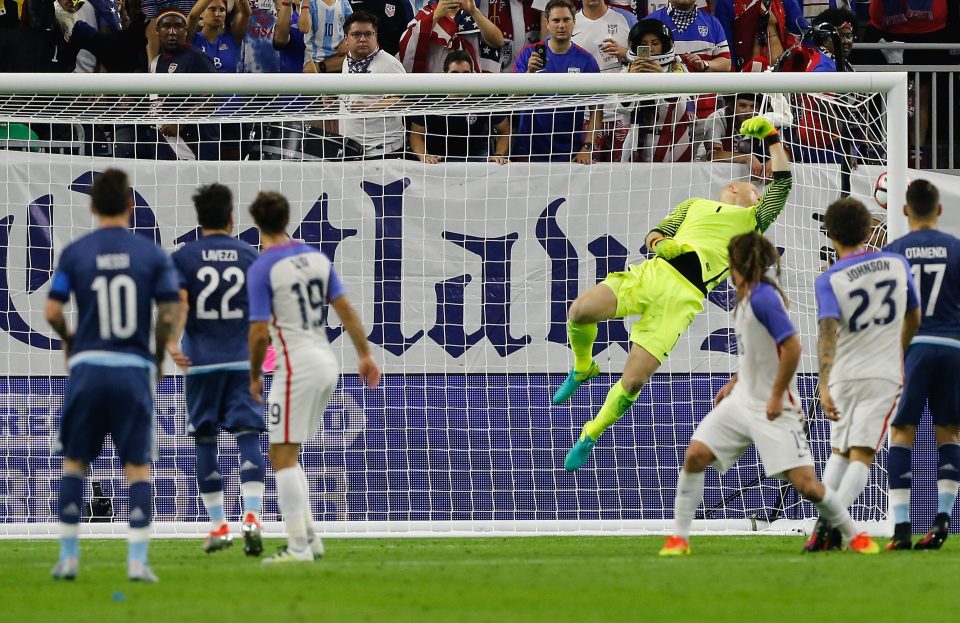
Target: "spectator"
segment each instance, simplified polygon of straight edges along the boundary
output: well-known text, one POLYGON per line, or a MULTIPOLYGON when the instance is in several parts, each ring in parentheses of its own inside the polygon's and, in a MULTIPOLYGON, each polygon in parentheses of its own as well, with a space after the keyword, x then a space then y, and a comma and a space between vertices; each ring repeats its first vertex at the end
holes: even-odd
MULTIPOLYGON (((668 0, 635 0, 636 8, 636 15, 641 19, 651 16, 656 12, 667 7, 669 3, 668 0)), ((717 0, 697 0, 697 8, 713 13, 713 6, 717 0)))
MULTIPOLYGON (((411 122, 410 143, 411 152, 423 163, 434 164, 444 161, 488 161, 505 165, 509 160, 510 123, 508 115, 492 113, 478 113, 465 115, 428 115, 414 118, 411 122), (494 151, 490 154, 491 128, 497 133, 494 151)), ((464 50, 456 50, 448 54, 444 62, 444 74, 465 74, 474 72, 473 60, 464 50)))
POLYGON ((795 45, 808 25, 798 0, 762 0, 751 2, 740 0, 716 0, 714 15, 722 26, 727 40, 732 50, 733 70, 739 70, 756 58, 766 59, 768 64, 779 58, 784 51, 795 45))
MULTIPOLYGON (((694 116, 693 102, 688 96, 674 97, 654 97, 632 107, 630 113, 631 117, 629 145, 632 160, 640 162, 689 162, 692 158, 692 140, 694 116)), ((681 59, 676 55, 671 30, 666 24, 656 19, 643 19, 631 29, 628 40, 629 50, 627 71, 631 73, 683 73, 687 71, 681 59), (649 58, 642 58, 635 55, 642 46, 649 48, 649 58)))
MULTIPOLYGON (((149 159, 215 160, 219 158, 219 128, 212 124, 163 124, 156 128, 147 125, 121 126, 117 127, 115 153, 116 157, 133 157, 149 159)), ((155 73, 216 73, 216 69, 208 56, 186 42, 188 23, 186 15, 178 11, 170 10, 160 14, 155 21, 160 54, 151 61, 151 71, 155 73)), ((165 103, 161 100, 156 103, 161 116, 165 103)), ((184 104, 183 98, 176 98, 178 107, 184 104)))
POLYGON ((401 39, 410 21, 420 8, 411 9, 411 4, 404 0, 349 0, 354 11, 364 11, 377 18, 378 26, 378 39, 381 49, 394 56, 399 53, 401 39))
MULTIPOLYGON (((528 156, 531 161, 572 161, 582 164, 593 164, 593 151, 600 120, 599 111, 594 107, 589 110, 586 141, 583 136, 584 120, 587 110, 582 107, 541 110, 519 113, 519 131, 514 142, 514 155, 528 156)), ((571 0, 550 0, 546 6, 548 37, 546 42, 526 46, 518 56, 515 67, 515 73, 599 73, 599 66, 591 54, 572 42, 576 11, 575 6, 571 0)))
POLYGON ((401 39, 399 57, 407 71, 413 73, 441 73, 446 55, 452 50, 463 50, 470 55, 473 65, 484 72, 500 72, 499 60, 494 61, 489 53, 482 56, 490 61, 481 64, 481 46, 499 50, 504 42, 503 33, 479 9, 474 0, 436 0, 419 11, 410 23, 401 39))
POLYGON ((856 19, 853 13, 846 9, 836 8, 823 11, 813 19, 813 26, 819 26, 825 24, 833 27, 837 34, 830 33, 830 37, 824 41, 824 47, 834 58, 835 62, 839 60, 843 65, 844 71, 855 71, 849 60, 852 54, 854 46, 854 26, 856 19), (835 45, 839 41, 841 55, 836 54, 835 45))
POLYGON ((481 48, 482 59, 494 61, 499 58, 501 72, 512 72, 517 55, 525 45, 540 40, 541 26, 541 12, 535 6, 539 0, 488 0, 486 4, 488 18, 501 32, 505 42, 499 51, 494 48, 481 48))
POLYGON ((273 37, 273 47, 278 51, 281 63, 280 71, 284 73, 302 73, 305 68, 306 45, 305 40, 306 20, 302 29, 299 21, 305 16, 309 16, 309 8, 310 0, 281 0, 273 37), (298 6, 298 10, 293 9, 298 6))
POLYGON ((217 72, 222 73, 235 73, 239 70, 241 47, 248 28, 252 11, 248 0, 237 0, 229 34, 226 32, 227 0, 197 0, 188 17, 187 39, 192 41, 192 45, 201 50, 211 59, 217 72), (201 31, 197 33, 197 27, 202 17, 203 24, 201 31))
MULTIPOLYGON (((366 12, 356 11, 344 21, 347 45, 347 55, 341 73, 372 73, 401 74, 406 73, 400 61, 379 48, 377 36, 377 19, 366 12)), ((404 125, 401 117, 383 115, 378 117, 344 118, 339 121, 340 134, 357 143, 363 158, 401 158, 404 154, 404 125)), ((396 98, 367 96, 346 95, 341 97, 341 112, 345 113, 386 108, 396 102, 396 98)))
POLYGON ((160 44, 158 38, 158 33, 155 22, 159 15, 170 10, 179 11, 185 15, 189 14, 193 7, 195 0, 140 0, 141 9, 145 17, 147 22, 154 22, 152 27, 146 28, 146 32, 148 41, 147 46, 147 62, 151 64, 153 60, 160 52, 160 44))
POLYGON ((81 13, 75 11, 75 5, 68 0, 60 0, 56 6, 57 16, 63 30, 63 37, 69 41, 75 54, 79 49, 89 52, 95 59, 94 63, 103 71, 114 73, 142 72, 147 70, 146 49, 148 42, 146 18, 142 12, 136 11, 132 16, 128 14, 124 3, 117 5, 111 0, 91 0, 95 7, 95 26, 88 21, 83 21, 75 18, 81 13))
MULTIPOLYGON (((626 19, 629 29, 638 21, 637 16, 637 8, 635 0, 608 0, 606 3, 609 8, 621 14, 626 19)), ((531 7, 542 14, 541 28, 541 32, 546 32, 546 18, 544 13, 545 7, 548 0, 531 0, 531 7)), ((583 4, 583 0, 574 0, 575 7, 582 8, 583 4)))
MULTIPOLYGON (((946 43, 957 42, 957 29, 948 28, 949 9, 947 0, 904 0, 898 3, 887 0, 869 0, 869 19, 864 42, 946 43)), ((916 85, 911 79, 912 103, 918 117, 919 135, 913 130, 914 120, 910 120, 911 131, 907 134, 911 151, 911 165, 919 167, 929 166, 928 155, 924 150, 929 132, 932 88, 932 74, 922 71, 916 85)), ((941 50, 891 50, 882 51, 885 61, 890 64, 921 65, 939 65, 957 62, 956 57, 951 58, 941 50)), ((945 83, 941 81, 939 86, 946 87, 945 83)), ((946 93, 948 88, 942 88, 941 92, 946 93)))
POLYGON ((309 10, 302 13, 300 19, 303 30, 308 62, 305 66, 306 71, 313 71, 321 73, 340 72, 345 54, 343 24, 345 20, 353 11, 348 0, 309 0, 309 10))
POLYGON ((705 138, 698 154, 698 159, 731 162, 746 165, 754 177, 770 178, 771 174, 769 160, 765 163, 759 146, 749 138, 739 134, 739 129, 744 121, 754 116, 756 105, 756 96, 751 93, 741 93, 724 98, 726 105, 707 119, 705 138))
POLYGON ((241 58, 242 69, 243 73, 274 73, 280 71, 280 56, 273 46, 273 33, 276 25, 277 13, 276 0, 252 0, 251 5, 252 12, 248 31, 244 40, 241 58))
MULTIPOLYGON (((647 19, 656 19, 665 23, 670 29, 673 36, 676 53, 680 54, 689 72, 728 72, 731 68, 730 54, 725 34, 719 21, 709 13, 698 8, 696 0, 669 0, 668 6, 649 15, 647 19)), ((715 111, 717 106, 715 95, 703 95, 697 98, 696 109, 696 119, 703 120, 715 111)))
MULTIPOLYGON (((604 0, 583 0, 583 10, 576 15, 576 30, 572 38, 573 43, 589 51, 597 62, 602 73, 620 73, 626 60, 628 37, 631 27, 623 14, 608 7, 604 0)), ((596 137, 594 152, 596 159, 602 161, 619 161, 623 159, 623 146, 628 134, 628 129, 624 118, 617 110, 617 104, 608 104, 602 108, 602 126, 596 137)))

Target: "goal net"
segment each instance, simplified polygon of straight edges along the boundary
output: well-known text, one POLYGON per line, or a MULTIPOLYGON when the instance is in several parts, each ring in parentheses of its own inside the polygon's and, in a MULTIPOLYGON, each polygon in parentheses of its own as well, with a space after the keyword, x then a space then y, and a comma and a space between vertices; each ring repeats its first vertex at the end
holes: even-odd
MULTIPOLYGON (((678 203, 690 197, 715 197, 730 180, 764 181, 766 153, 737 134, 734 121, 739 100, 777 121, 796 161, 789 205, 767 234, 782 251, 783 285, 803 341, 800 385, 812 451, 821 470, 829 452, 829 430, 816 402, 816 316, 813 281, 832 259, 820 219, 827 203, 849 192, 876 211, 879 242, 886 218, 873 196, 874 180, 886 170, 890 202, 900 206, 905 188, 905 80, 894 74, 765 74, 742 75, 546 75, 142 76, 0 76, 0 491, 0 535, 55 533, 60 458, 53 453, 66 379, 61 346, 43 319, 43 307, 59 251, 95 226, 88 205, 92 179, 110 166, 127 171, 137 198, 132 227, 170 251, 198 236, 191 197, 198 185, 219 181, 233 189, 238 236, 256 245, 258 238, 246 208, 259 190, 282 191, 293 207, 289 234, 323 250, 334 261, 386 373, 379 389, 364 389, 358 381, 353 350, 332 314, 328 334, 343 370, 319 434, 302 449, 317 528, 327 534, 636 533, 669 529, 678 470, 691 434, 736 366, 732 286, 722 283, 628 414, 601 437, 588 463, 574 474, 563 470, 563 459, 586 421, 594 416, 626 361, 632 318, 601 323, 594 353, 604 374, 584 385, 566 406, 551 406, 551 395, 573 363, 564 329, 569 302, 611 272, 645 260, 644 236, 678 203), (581 151, 583 129, 594 109, 609 131, 581 151), (697 116, 716 92, 730 108, 729 118, 697 116), (479 122, 481 141, 444 137, 479 122), (600 162, 588 165, 569 161, 584 152, 600 162), (731 151, 737 162, 710 159, 731 151), (396 151, 416 152, 406 158, 389 157, 396 151)), ((781 532, 802 529, 815 513, 791 488, 768 478, 752 448, 723 476, 710 469, 695 530, 781 532)), ((182 376, 170 363, 156 393, 155 528, 159 534, 205 533, 207 520, 197 489, 192 441, 186 434, 182 376)), ((89 471, 85 527, 101 535, 125 532, 126 488, 121 466, 109 442, 89 471)), ((885 519, 885 457, 881 452, 866 492, 853 505, 854 518, 878 528, 885 519)), ((236 444, 227 434, 219 441, 228 519, 237 520, 240 509, 236 444)), ((273 473, 268 472, 263 512, 269 528, 279 529, 273 473)), ((904 224, 891 219, 889 236, 904 224)))

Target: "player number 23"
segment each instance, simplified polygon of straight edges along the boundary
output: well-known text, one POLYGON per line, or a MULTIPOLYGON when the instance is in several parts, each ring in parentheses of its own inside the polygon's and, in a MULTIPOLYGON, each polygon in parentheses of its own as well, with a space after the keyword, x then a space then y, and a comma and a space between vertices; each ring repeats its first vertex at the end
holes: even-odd
POLYGON ((849 293, 851 299, 857 298, 859 301, 849 321, 849 330, 854 333, 868 328, 870 324, 885 325, 893 321, 897 316, 896 303, 892 296, 898 284, 895 280, 885 280, 876 283, 873 294, 865 289, 860 288, 853 290, 849 293), (870 306, 871 296, 878 293, 882 296, 880 307, 872 320, 861 322, 861 318, 870 306))

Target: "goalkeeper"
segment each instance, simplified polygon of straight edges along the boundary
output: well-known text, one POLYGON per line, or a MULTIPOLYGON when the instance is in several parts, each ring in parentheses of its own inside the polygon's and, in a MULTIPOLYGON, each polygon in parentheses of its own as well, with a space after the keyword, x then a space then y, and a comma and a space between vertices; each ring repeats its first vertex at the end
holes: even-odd
POLYGON ((568 314, 568 336, 574 356, 574 368, 552 398, 556 406, 568 400, 582 383, 599 375, 601 369, 591 355, 599 321, 639 314, 642 318, 633 324, 630 337, 633 343, 620 380, 610 390, 597 416, 586 423, 575 445, 567 454, 564 467, 573 472, 585 463, 599 436, 632 406, 643 387, 669 354, 702 306, 707 293, 726 278, 728 270, 728 244, 734 236, 752 231, 765 232, 784 209, 792 184, 788 156, 772 123, 761 115, 745 121, 740 128, 741 134, 765 140, 768 146, 774 179, 760 198, 755 186, 748 182, 731 182, 723 188, 718 201, 694 198, 682 202, 646 236, 646 246, 655 252, 655 257, 625 271, 613 273, 573 301, 568 314))

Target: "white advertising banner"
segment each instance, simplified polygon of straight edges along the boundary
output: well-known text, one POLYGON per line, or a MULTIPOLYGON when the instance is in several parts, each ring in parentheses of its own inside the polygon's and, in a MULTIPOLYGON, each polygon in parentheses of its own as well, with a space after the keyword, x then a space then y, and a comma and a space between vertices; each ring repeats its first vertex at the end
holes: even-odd
MULTIPOLYGON (((745 173, 740 166, 700 164, 571 165, 477 164, 424 165, 406 161, 345 163, 235 162, 154 162, 0 152, 0 375, 63 375, 63 359, 43 318, 43 307, 58 252, 95 225, 88 203, 92 176, 114 165, 127 171, 136 194, 135 228, 170 251, 197 234, 191 196, 198 185, 217 181, 232 188, 239 207, 237 232, 250 243, 258 241, 246 208, 260 190, 282 191, 292 206, 289 234, 320 247, 332 257, 388 373, 566 372, 571 364, 565 336, 565 313, 570 301, 609 272, 642 260, 645 234, 677 203, 692 196, 715 197, 724 183, 745 173)), ((783 250, 784 278, 793 316, 805 338, 804 369, 813 372, 812 345, 816 328, 813 280, 825 261, 821 251, 829 244, 816 217, 839 193, 839 173, 831 167, 797 166, 789 206, 769 234, 783 250)), ((672 372, 729 372, 732 292, 726 284, 718 289, 662 369, 672 372)), ((607 370, 618 370, 625 358, 629 319, 602 327, 598 342, 609 345, 596 355, 607 370)), ((947 227, 960 232, 960 180, 936 176, 945 198, 947 227)), ((854 193, 870 198, 878 170, 860 169, 853 176, 854 193)), ((331 334, 348 370, 352 364, 352 349, 340 335, 334 316, 331 334)))

